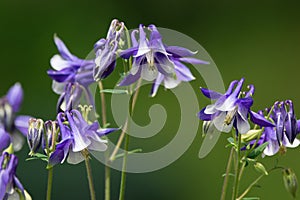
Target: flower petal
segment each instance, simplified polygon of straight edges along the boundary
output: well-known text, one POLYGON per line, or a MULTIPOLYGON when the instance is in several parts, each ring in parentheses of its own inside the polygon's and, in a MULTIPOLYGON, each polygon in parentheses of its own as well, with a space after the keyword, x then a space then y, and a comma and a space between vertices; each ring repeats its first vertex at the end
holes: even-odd
POLYGON ((213 99, 217 99, 221 97, 223 95, 220 93, 216 92, 212 90, 210 90, 206 88, 200 88, 201 91, 203 95, 207 97, 208 98, 213 99))
POLYGON ((84 158, 81 152, 76 152, 70 151, 68 156, 67 161, 69 164, 77 164, 83 161, 84 159, 84 158))
POLYGON ((62 40, 55 34, 54 37, 54 41, 56 45, 59 52, 63 58, 68 60, 72 60, 75 56, 74 56, 70 53, 68 49, 62 40))
POLYGON ((0 151, 4 150, 5 149, 9 146, 11 138, 10 140, 10 138, 9 134, 5 131, 3 127, 0 127, 0 151))
POLYGON ((211 64, 209 62, 194 58, 187 58, 183 57, 185 58, 179 58, 180 61, 192 64, 211 64))
POLYGON ((156 94, 158 90, 159 86, 162 82, 164 78, 164 75, 160 74, 162 73, 159 73, 152 86, 151 93, 150 92, 151 97, 154 97, 156 94))
POLYGON ((21 104, 23 100, 23 91, 22 87, 20 83, 15 83, 9 90, 6 96, 7 99, 9 103, 12 107, 14 112, 18 112, 20 108, 21 104))
POLYGON ((177 46, 167 46, 166 49, 167 52, 171 54, 172 54, 173 57, 189 57, 193 56, 198 52, 196 51, 194 52, 186 48, 177 46))
POLYGON ((29 123, 28 122, 30 118, 32 118, 31 116, 23 115, 19 115, 21 116, 17 116, 14 123, 15 127, 26 137, 28 132, 29 123))
POLYGON ((252 122, 258 125, 265 127, 274 127, 275 125, 266 119, 262 116, 252 111, 250 111, 250 118, 252 122))

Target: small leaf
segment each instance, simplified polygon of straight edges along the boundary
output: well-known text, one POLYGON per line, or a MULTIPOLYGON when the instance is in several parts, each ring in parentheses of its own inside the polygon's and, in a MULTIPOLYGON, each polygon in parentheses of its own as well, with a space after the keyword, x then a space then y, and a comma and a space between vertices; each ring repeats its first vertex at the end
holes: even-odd
POLYGON ((47 162, 48 162, 48 157, 45 155, 40 153, 36 153, 31 157, 26 159, 26 161, 35 160, 41 160, 47 162))
POLYGON ((251 151, 247 157, 253 159, 254 159, 262 153, 268 144, 268 142, 266 142, 256 148, 252 151, 251 151))
MULTIPOLYGON (((233 173, 228 173, 228 176, 236 177, 235 176, 233 173)), ((225 173, 221 176, 224 177, 226 176, 226 173, 225 173)))
POLYGON ((127 90, 117 89, 103 89, 105 90, 101 90, 100 93, 104 93, 117 94, 128 94, 128 91, 127 90))
MULTIPOLYGON (((135 149, 131 151, 128 151, 127 155, 128 153, 128 155, 139 152, 142 152, 142 149, 135 149)), ((120 158, 124 156, 124 153, 119 153, 121 154, 117 154, 114 158, 114 160, 118 158, 120 158)))
POLYGON ((257 197, 246 197, 241 200, 259 200, 261 198, 257 197))

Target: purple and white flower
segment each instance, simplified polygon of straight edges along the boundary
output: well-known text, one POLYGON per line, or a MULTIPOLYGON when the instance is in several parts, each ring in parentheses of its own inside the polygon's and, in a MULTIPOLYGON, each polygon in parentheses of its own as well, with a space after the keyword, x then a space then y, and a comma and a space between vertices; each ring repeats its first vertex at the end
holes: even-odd
POLYGON ((18 163, 18 159, 14 154, 10 154, 4 151, 0 157, 0 199, 5 199, 3 200, 12 199, 23 199, 27 200, 31 199, 27 192, 24 189, 21 183, 17 177, 16 176, 16 170, 18 163), (22 198, 19 196, 22 195, 22 198))
POLYGON ((200 88, 203 95, 215 101, 215 103, 207 106, 200 111, 198 115, 201 120, 206 121, 211 121, 218 130, 222 132, 230 132, 233 126, 235 127, 239 133, 243 134, 248 132, 250 129, 250 125, 248 119, 249 115, 253 122, 261 126, 268 127, 272 127, 274 126, 271 122, 267 121, 264 117, 250 110, 251 105, 252 107, 253 101, 252 96, 254 92, 254 86, 252 85, 248 86, 249 91, 245 93, 244 97, 240 97, 244 94, 241 92, 244 80, 243 77, 240 81, 236 80, 232 81, 228 89, 225 94, 223 94, 204 88, 200 88))
POLYGON ((175 88, 181 81, 192 81, 194 78, 189 69, 182 63, 199 64, 207 64, 209 63, 198 59, 192 58, 196 53, 182 47, 174 46, 167 46, 162 42, 162 38, 155 25, 149 25, 148 28, 150 32, 150 37, 148 41, 143 25, 139 25, 139 30, 134 30, 131 35, 133 47, 130 48, 121 52, 120 56, 125 59, 133 58, 132 67, 128 74, 119 84, 119 86, 126 86, 135 82, 141 78, 150 81, 154 81, 153 87, 151 92, 151 96, 155 96, 159 86, 162 82, 167 89, 175 88), (136 35, 139 31, 139 40, 136 39, 136 35))
POLYGON ((85 159, 82 153, 83 150, 98 151, 105 151, 107 147, 107 141, 101 138, 101 137, 119 129, 109 128, 102 129, 97 121, 91 124, 90 124, 84 120, 80 112, 76 110, 71 111, 67 111, 64 113, 59 113, 57 117, 58 124, 60 129, 61 140, 56 146, 56 150, 51 154, 49 162, 50 165, 54 165, 59 163, 63 163, 67 159, 67 163, 76 164, 81 162, 85 159))
POLYGON ((20 83, 16 83, 11 87, 6 95, 0 99, 0 151, 8 147, 11 142, 13 145, 14 151, 19 151, 22 147, 25 141, 24 136, 27 137, 28 125, 28 121, 30 118, 30 116, 23 115, 17 116, 16 113, 20 110, 21 104, 23 100, 23 90, 20 83), (23 134, 21 136, 20 132, 23 134))
POLYGON ((77 57, 70 53, 70 52, 62 40, 55 35, 54 38, 55 43, 60 54, 55 55, 51 58, 50 63, 53 69, 47 71, 48 75, 53 79, 52 88, 54 92, 60 95, 60 99, 58 107, 58 111, 60 109, 64 111, 72 109, 64 105, 71 105, 74 107, 78 106, 73 102, 79 102, 80 95, 79 97, 76 93, 82 93, 86 95, 87 101, 91 104, 93 104, 93 99, 88 88, 88 86, 94 82, 93 76, 94 60, 87 60, 81 59, 77 57), (72 96, 77 98, 71 98, 72 101, 70 103, 66 98, 66 96, 72 96), (75 88, 77 89, 71 90, 70 87, 75 88), (77 91, 80 90, 80 92, 77 91))

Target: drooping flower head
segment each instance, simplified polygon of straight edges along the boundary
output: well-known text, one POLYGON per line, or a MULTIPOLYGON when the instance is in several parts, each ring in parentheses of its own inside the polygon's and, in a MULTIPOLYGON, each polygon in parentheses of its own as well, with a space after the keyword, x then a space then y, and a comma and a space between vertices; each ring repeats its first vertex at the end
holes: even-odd
POLYGON ((16 114, 20 109, 23 99, 23 90, 20 84, 16 82, 9 90, 5 96, 0 99, 0 151, 7 147, 11 143, 13 143, 13 147, 15 151, 19 151, 22 147, 25 140, 24 136, 26 137, 27 133, 29 116, 22 115, 18 116, 16 114), (19 134, 20 131, 23 135, 19 134))
MULTIPOLYGON (((300 131, 299 124, 300 126, 300 120, 297 120, 294 112, 293 103, 290 99, 285 101, 277 102, 274 103, 273 110, 271 110, 270 118, 274 123, 276 127, 265 127, 260 139, 257 144, 258 146, 266 142, 269 142, 263 153, 265 155, 270 156, 274 155, 281 150, 285 151, 286 147, 290 148, 294 148, 300 145, 300 141, 295 137, 300 131)), ((265 110, 269 113, 271 108, 265 110)), ((258 114, 263 115, 262 110, 258 114)), ((251 142, 254 143, 254 141, 251 142)))
POLYGON ((200 64, 208 64, 208 62, 193 58, 190 58, 196 53, 182 47, 172 46, 168 46, 162 42, 162 38, 155 25, 149 25, 148 29, 150 32, 150 37, 148 38, 144 30, 144 26, 140 25, 138 30, 134 30, 131 35, 133 47, 130 48, 120 53, 120 56, 125 59, 133 58, 132 67, 128 74, 119 84, 119 86, 124 86, 129 85, 135 82, 140 78, 150 81, 154 81, 153 87, 151 92, 151 96, 155 96, 159 86, 162 82, 166 88, 170 89, 175 87, 182 81, 192 81, 194 78, 190 71, 183 63, 200 64), (136 39, 136 35, 139 31, 139 40, 136 39))
POLYGON ((60 129, 61 136, 61 140, 56 146, 56 150, 51 154, 49 164, 54 165, 59 163, 63 163, 66 158, 68 163, 75 164, 82 162, 84 159, 82 152, 84 150, 101 151, 105 151, 107 147, 106 144, 108 142, 100 137, 117 130, 114 128, 110 128, 102 129, 97 121, 91 124, 90 124, 84 120, 80 112, 76 110, 71 111, 67 111, 64 113, 59 113, 57 117, 58 124, 60 129))
POLYGON ((252 96, 254 92, 254 85, 248 85, 249 90, 246 92, 241 92, 244 80, 243 77, 240 81, 236 80, 232 81, 228 89, 225 94, 223 94, 207 89, 201 87, 201 92, 207 97, 215 101, 214 103, 203 108, 199 113, 199 118, 204 121, 211 121, 218 130, 222 132, 230 132, 233 126, 234 126, 237 131, 242 134, 247 133, 250 129, 250 125, 248 119, 250 115, 252 122, 265 127, 274 126, 271 122, 267 121, 264 117, 250 110, 253 103, 252 96))
POLYGON ((27 195, 24 193, 26 193, 21 183, 16 176, 16 170, 18 163, 18 159, 14 154, 10 154, 4 151, 0 157, 0 199, 11 199, 9 198, 16 199, 32 199, 30 198, 26 198, 27 195), (21 194, 23 198, 20 197, 21 194), (14 198, 11 197, 16 197, 14 198))
MULTIPOLYGON (((59 103, 62 104, 72 104, 75 108, 76 106, 75 102, 80 98, 77 96, 78 90, 79 90, 85 94, 88 94, 86 98, 90 101, 92 101, 88 103, 93 103, 91 98, 88 96, 90 92, 88 88, 89 85, 94 82, 93 75, 93 69, 95 65, 93 60, 87 60, 81 59, 77 57, 70 53, 63 41, 55 35, 54 38, 55 43, 60 54, 56 54, 51 58, 50 63, 53 69, 47 71, 48 74, 53 80, 52 88, 55 93, 61 95, 59 103), (69 102, 65 99, 66 95, 76 97, 71 100, 75 101, 72 103, 69 102), (76 87, 76 91, 70 90, 70 87, 76 87)), ((71 109, 67 107, 63 107, 62 110, 71 109)), ((60 108, 60 104, 58 107, 60 108)))
POLYGON ((123 32, 124 28, 124 23, 120 22, 116 19, 114 19, 111 23, 106 39, 103 38, 96 42, 95 46, 94 47, 96 54, 95 64, 96 64, 93 71, 93 76, 95 81, 98 81, 105 78, 112 73, 116 66, 117 51, 119 48, 119 44, 121 40, 121 36, 123 32))

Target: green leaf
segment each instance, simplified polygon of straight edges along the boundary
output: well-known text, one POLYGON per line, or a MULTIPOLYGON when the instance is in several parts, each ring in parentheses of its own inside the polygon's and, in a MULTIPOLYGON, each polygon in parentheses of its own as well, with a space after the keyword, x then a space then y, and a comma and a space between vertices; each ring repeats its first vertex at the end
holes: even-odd
POLYGON ((48 162, 48 157, 45 155, 40 153, 36 153, 31 157, 26 159, 26 161, 35 160, 41 160, 47 162, 48 162))
POLYGON ((103 89, 105 90, 101 90, 100 93, 104 93, 117 94, 128 94, 128 91, 127 90, 117 89, 103 89))
POLYGON ((262 153, 268 144, 268 142, 266 142, 256 148, 252 151, 251 151, 247 157, 253 159, 254 159, 262 153))
POLYGON ((257 197, 246 197, 241 200, 259 200, 261 198, 257 197))
MULTIPOLYGON (((131 151, 128 151, 128 155, 139 152, 142 152, 142 149, 135 149, 131 151)), ((114 160, 118 158, 120 158, 124 156, 124 153, 120 153, 122 154, 117 154, 114 158, 114 160)))

